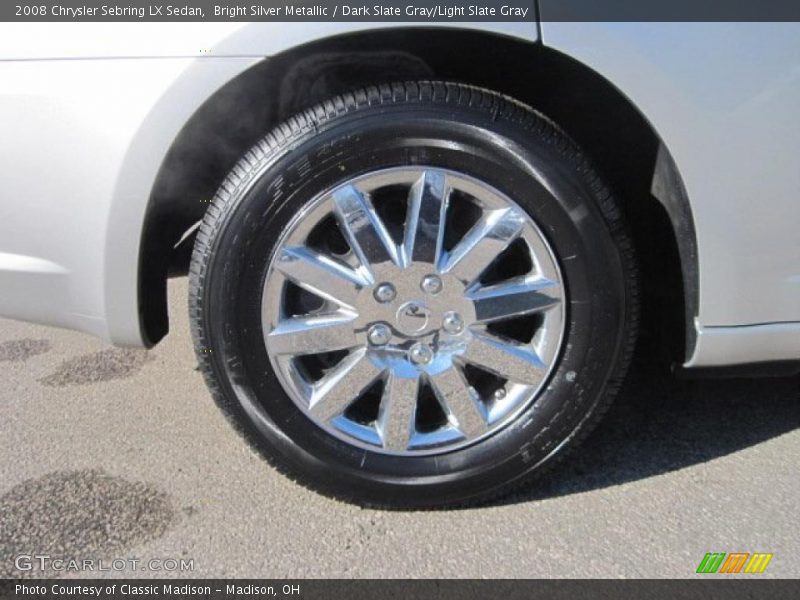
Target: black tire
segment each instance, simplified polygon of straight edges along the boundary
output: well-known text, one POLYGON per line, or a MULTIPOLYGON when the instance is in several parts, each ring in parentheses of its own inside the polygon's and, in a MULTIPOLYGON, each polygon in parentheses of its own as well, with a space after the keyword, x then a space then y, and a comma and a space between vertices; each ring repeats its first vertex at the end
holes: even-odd
POLYGON ((219 189, 199 229, 191 264, 189 309, 195 347, 205 379, 218 405, 240 433, 278 469, 299 482, 325 494, 364 505, 405 508, 469 504, 495 498, 539 474, 584 438, 608 407, 623 380, 635 342, 638 312, 634 254, 617 203, 575 143, 546 117, 511 99, 477 87, 441 82, 409 82, 365 88, 332 99, 291 118, 268 134, 240 160, 219 189), (397 457, 356 448, 327 433, 306 418, 284 392, 269 363, 260 325, 261 289, 273 246, 291 217, 313 196, 347 178, 380 167, 426 164, 463 172, 501 189, 534 217, 557 255, 570 299, 561 356, 545 389, 523 414, 492 436, 468 447, 437 456, 397 457))

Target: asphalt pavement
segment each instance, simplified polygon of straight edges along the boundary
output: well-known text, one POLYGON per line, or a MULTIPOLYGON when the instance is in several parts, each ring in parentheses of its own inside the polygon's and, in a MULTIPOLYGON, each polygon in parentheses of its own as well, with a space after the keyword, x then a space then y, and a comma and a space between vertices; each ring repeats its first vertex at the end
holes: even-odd
POLYGON ((178 279, 170 285, 171 334, 152 351, 116 349, 83 334, 0 320, 0 576, 62 576, 49 562, 44 572, 20 556, 36 554, 58 558, 125 563, 124 570, 68 572, 69 576, 346 577, 692 577, 706 552, 768 552, 774 555, 763 577, 800 577, 800 468, 800 378, 677 381, 639 352, 628 385, 602 425, 570 459, 538 484, 498 503, 480 508, 430 512, 398 512, 363 509, 316 495, 275 472, 239 438, 215 407, 195 366, 186 317, 186 281, 178 279), (188 571, 164 570, 182 559, 188 571))

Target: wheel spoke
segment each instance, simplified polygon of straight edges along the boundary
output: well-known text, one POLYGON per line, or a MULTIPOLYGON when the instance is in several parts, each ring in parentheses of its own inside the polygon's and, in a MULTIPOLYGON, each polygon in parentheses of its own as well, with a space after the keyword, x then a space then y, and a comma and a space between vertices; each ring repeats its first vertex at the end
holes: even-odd
POLYGON ((524 218, 517 210, 511 208, 495 210, 484 214, 480 219, 446 257, 446 261, 441 270, 445 272, 451 272, 468 285, 474 283, 498 256, 504 250, 520 235, 524 222, 524 218))
POLYGON ((335 192, 333 196, 336 209, 336 217, 342 228, 348 241, 364 267, 371 271, 372 265, 378 265, 389 262, 399 264, 398 252, 397 247, 368 198, 353 185, 347 185, 335 192))
POLYGON ((319 253, 307 247, 301 246, 283 248, 275 264, 276 268, 298 286, 319 296, 343 306, 353 308, 359 289, 370 284, 367 278, 353 269, 332 258, 319 253))
POLYGON ((266 342, 268 350, 278 355, 293 355, 316 354, 351 348, 359 344, 355 336, 353 326, 355 315, 343 311, 333 314, 286 318, 279 322, 277 326, 268 333, 266 342))
POLYGON ((546 366, 530 345, 516 344, 483 334, 473 333, 473 338, 463 355, 463 359, 471 363, 512 381, 532 385, 538 385, 542 380, 546 371, 546 366))
POLYGON ((426 170, 423 175, 412 187, 409 196, 409 203, 405 227, 405 235, 403 249, 404 259, 406 263, 413 261, 437 264, 444 235, 444 228, 448 191, 446 187, 446 178, 442 172, 431 170, 426 170))
POLYGON ((450 414, 454 418, 459 429, 468 437, 480 435, 486 431, 488 426, 477 391, 467 382, 459 367, 452 365, 430 379, 437 396, 450 414))
POLYGON ((535 278, 523 277, 514 279, 492 286, 479 288, 468 295, 474 302, 477 322, 488 322, 542 312, 550 309, 556 306, 561 302, 559 286, 553 281, 542 278, 535 278))
POLYGON ((366 349, 359 349, 350 354, 329 373, 314 385, 309 407, 312 415, 323 422, 327 422, 344 412, 351 403, 355 401, 360 394, 381 375, 381 371, 373 365, 366 355, 366 349))
POLYGON ((414 423, 419 385, 419 378, 404 378, 392 373, 386 382, 380 406, 377 426, 384 448, 397 451, 402 451, 407 449, 414 431, 414 423))

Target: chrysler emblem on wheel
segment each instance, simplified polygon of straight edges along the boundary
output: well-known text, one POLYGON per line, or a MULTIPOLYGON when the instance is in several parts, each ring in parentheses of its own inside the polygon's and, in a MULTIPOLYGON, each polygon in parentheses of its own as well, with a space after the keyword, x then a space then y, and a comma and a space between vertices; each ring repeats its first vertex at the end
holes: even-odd
POLYGON ((418 334, 425 330, 429 322, 430 310, 423 304, 417 301, 412 300, 404 304, 398 309, 396 318, 397 326, 400 330, 410 335, 418 334))

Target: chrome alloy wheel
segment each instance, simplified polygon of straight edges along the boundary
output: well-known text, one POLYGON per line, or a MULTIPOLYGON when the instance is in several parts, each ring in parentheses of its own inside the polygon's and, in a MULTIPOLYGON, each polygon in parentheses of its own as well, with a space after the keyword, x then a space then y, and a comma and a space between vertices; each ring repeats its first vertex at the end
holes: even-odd
POLYGON ((384 453, 406 455, 441 453, 471 444, 499 430, 536 399, 559 355, 565 320, 565 291, 553 252, 531 217, 508 197, 492 187, 460 173, 427 167, 405 167, 379 170, 355 178, 312 199, 290 223, 276 245, 263 287, 262 322, 267 353, 281 384, 296 405, 318 426, 353 445, 384 453))

